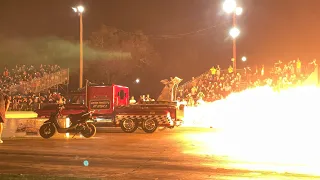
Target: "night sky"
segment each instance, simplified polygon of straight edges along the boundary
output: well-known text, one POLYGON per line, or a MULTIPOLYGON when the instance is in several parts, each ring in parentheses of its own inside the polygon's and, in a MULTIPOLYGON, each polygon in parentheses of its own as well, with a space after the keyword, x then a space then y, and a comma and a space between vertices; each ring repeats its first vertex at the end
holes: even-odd
MULTIPOLYGON (((97 30, 101 24, 112 26, 128 31, 141 30, 148 35, 152 43, 160 54, 162 59, 162 67, 158 67, 159 71, 153 74, 141 75, 141 85, 142 93, 149 92, 156 94, 161 86, 159 81, 170 76, 178 76, 186 80, 207 70, 213 65, 219 64, 225 68, 229 66, 232 53, 232 42, 228 35, 228 31, 232 24, 230 15, 226 15, 222 10, 222 0, 83 0, 82 3, 86 9, 84 16, 84 39, 88 38, 91 32, 97 30), (188 35, 178 35, 208 28, 210 29, 188 35), (174 35, 172 39, 164 35, 174 35)), ((264 64, 268 65, 277 60, 288 61, 299 57, 304 61, 310 61, 315 58, 319 59, 319 49, 320 41, 319 35, 320 30, 319 21, 320 13, 319 8, 320 0, 238 0, 238 4, 244 9, 244 13, 238 17, 237 22, 241 31, 237 44, 238 59, 244 55, 248 58, 248 65, 264 64)), ((71 7, 76 5, 81 1, 65 0, 0 0, 0 34, 7 38, 25 37, 30 38, 38 38, 55 37, 60 38, 71 37, 78 38, 79 26, 78 16, 72 11, 71 7)), ((10 57, 0 57, 2 62, 10 63, 10 57)), ((79 59, 75 59, 72 63, 77 63, 79 59)), ((238 67, 243 65, 239 62, 238 67)))

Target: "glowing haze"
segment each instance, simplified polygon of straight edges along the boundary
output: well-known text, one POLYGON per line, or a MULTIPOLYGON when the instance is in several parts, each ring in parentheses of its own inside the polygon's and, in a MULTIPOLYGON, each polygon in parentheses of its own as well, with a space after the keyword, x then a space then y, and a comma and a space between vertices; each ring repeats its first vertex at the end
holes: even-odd
POLYGON ((185 116, 186 126, 202 126, 207 127, 211 126, 217 130, 217 132, 188 135, 188 139, 198 142, 201 148, 189 153, 208 154, 225 156, 242 163, 233 164, 233 168, 239 168, 259 170, 270 170, 280 172, 302 173, 305 174, 320 175, 320 118, 319 114, 320 88, 309 86, 307 87, 299 87, 276 92, 269 87, 261 87, 244 91, 244 92, 232 94, 224 100, 217 101, 213 103, 203 105, 199 107, 185 109, 185 116))
MULTIPOLYGON (((28 64, 38 64, 42 63, 47 64, 57 64, 66 66, 69 68, 76 67, 78 66, 79 52, 79 44, 76 42, 66 40, 56 37, 30 38, 0 38, 0 58, 7 61, 1 61, 0 64, 13 65, 21 63, 28 64)), ((85 44, 84 47, 84 57, 86 61, 85 62, 104 59, 102 60, 126 60, 131 58, 131 53, 127 52, 115 51, 104 51, 95 49, 85 44)))

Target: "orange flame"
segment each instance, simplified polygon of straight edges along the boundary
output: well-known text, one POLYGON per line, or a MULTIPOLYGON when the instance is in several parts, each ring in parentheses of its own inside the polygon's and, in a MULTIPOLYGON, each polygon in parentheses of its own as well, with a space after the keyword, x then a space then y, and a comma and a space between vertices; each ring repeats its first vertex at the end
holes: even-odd
POLYGON ((185 125, 207 127, 211 126, 217 130, 217 132, 211 133, 202 133, 188 135, 188 139, 198 142, 201 148, 194 151, 185 153, 210 154, 225 156, 240 163, 233 164, 234 167, 239 168, 259 170, 268 170, 282 172, 300 173, 314 175, 320 175, 320 115, 319 117, 320 88, 309 86, 307 87, 298 87, 277 92, 273 91, 271 87, 260 87, 233 94, 225 99, 193 108, 189 107, 185 108, 185 125))

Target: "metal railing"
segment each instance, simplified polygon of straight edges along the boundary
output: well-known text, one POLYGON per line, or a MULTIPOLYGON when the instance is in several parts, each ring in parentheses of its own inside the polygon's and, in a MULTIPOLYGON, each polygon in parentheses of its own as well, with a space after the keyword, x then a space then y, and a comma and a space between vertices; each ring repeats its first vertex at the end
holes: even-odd
POLYGON ((67 83, 69 82, 69 69, 63 69, 59 71, 54 73, 44 75, 43 77, 39 78, 35 78, 30 81, 24 81, 19 83, 21 84, 13 85, 9 88, 10 94, 18 94, 16 93, 24 94, 29 92, 38 93, 46 89, 48 89, 56 85, 67 83))

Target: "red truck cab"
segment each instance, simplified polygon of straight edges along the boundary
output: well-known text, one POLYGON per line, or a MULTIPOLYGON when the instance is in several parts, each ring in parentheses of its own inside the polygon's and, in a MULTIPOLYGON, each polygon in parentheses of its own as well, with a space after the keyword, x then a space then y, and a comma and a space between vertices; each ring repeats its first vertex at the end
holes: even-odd
POLYGON ((113 114, 115 107, 121 106, 125 106, 129 105, 129 88, 124 86, 117 85, 114 85, 110 86, 88 86, 87 89, 87 95, 86 100, 88 109, 91 110, 95 110, 94 114, 98 116, 101 115, 109 115, 113 114))

